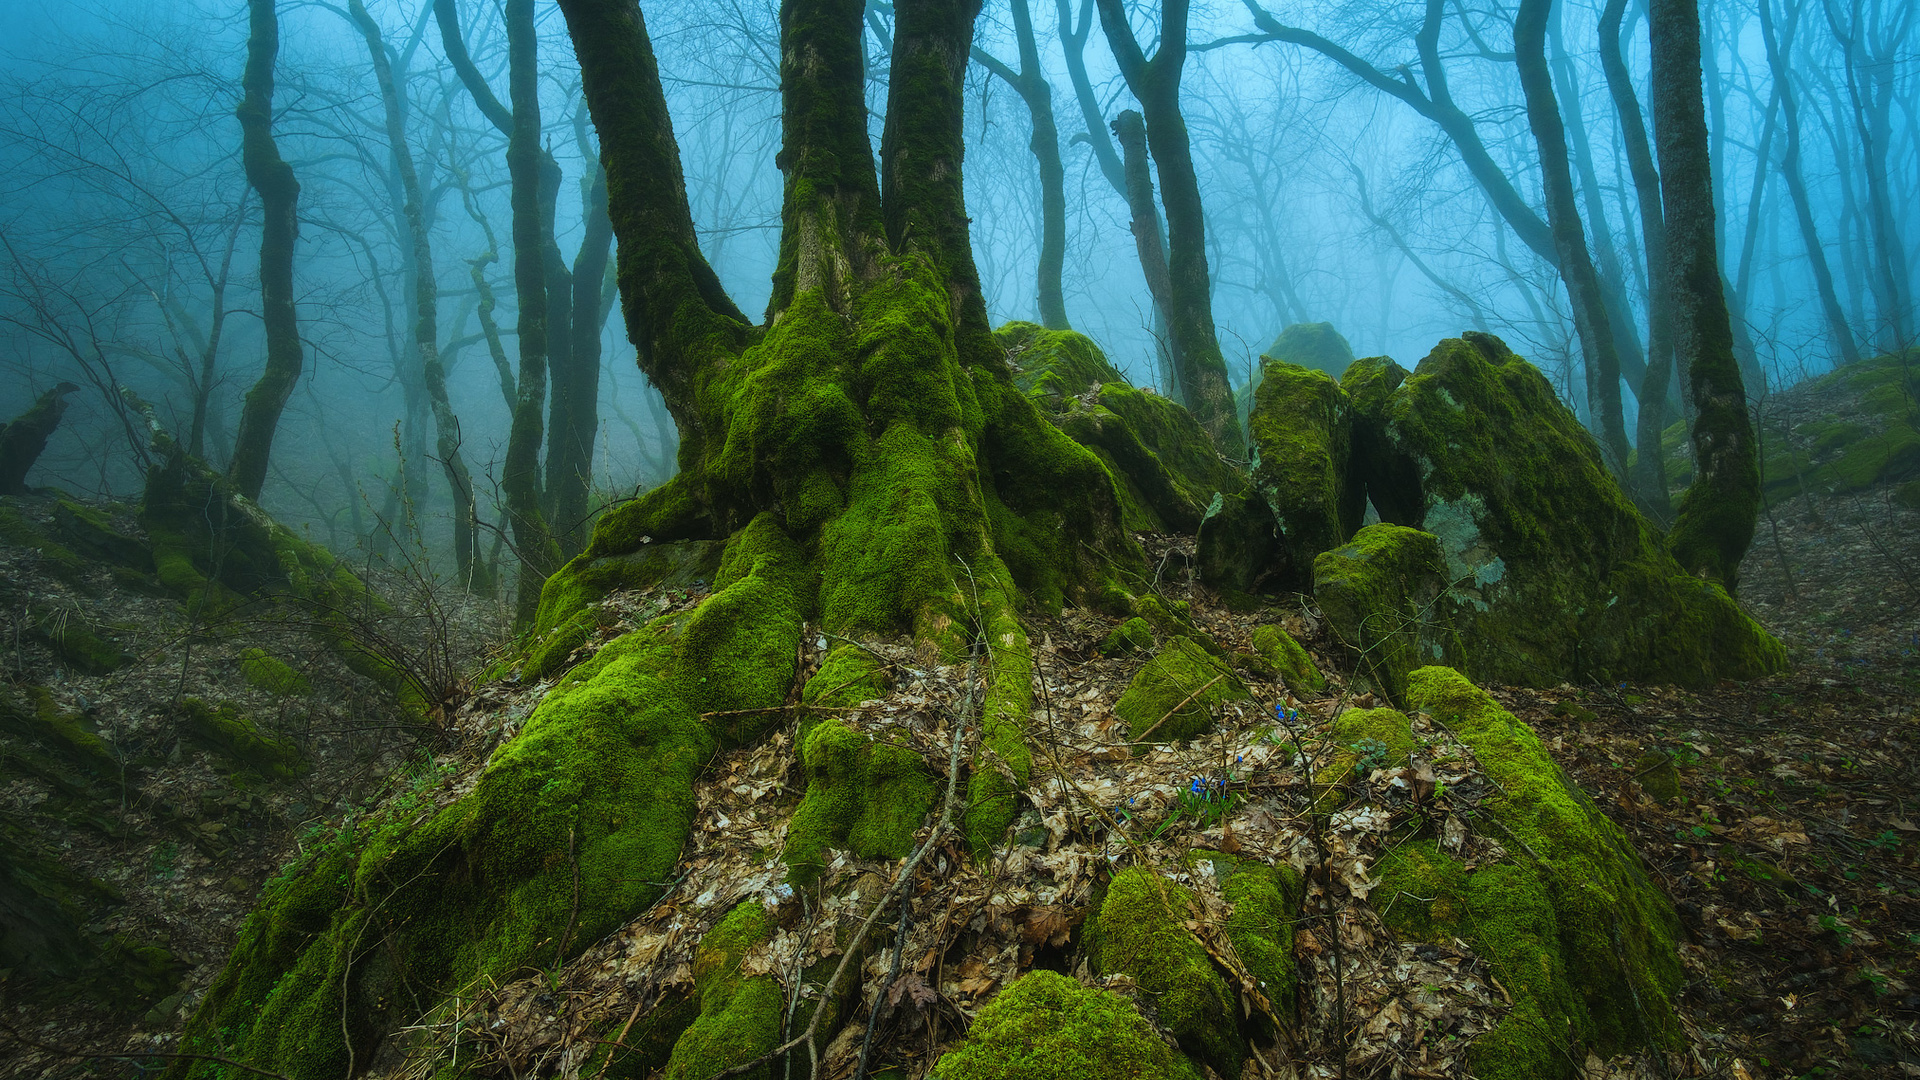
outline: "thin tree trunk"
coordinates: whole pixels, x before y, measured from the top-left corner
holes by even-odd
[[[1154,308],[1163,313],[1171,310],[1172,287],[1159,225],[1159,213],[1155,202],[1144,121],[1138,112],[1126,110],[1111,124],[1115,140],[1121,149],[1126,182],[1125,196],[1128,204],[1136,251]],[[1163,359],[1162,386],[1168,397],[1186,404],[1180,376],[1182,370],[1180,342],[1169,336],[1160,349]]]
[[[588,535],[594,450],[598,431],[598,400],[602,353],[601,338],[608,308],[603,299],[612,239],[604,171],[589,158],[589,175],[582,183],[582,202],[586,208],[585,231],[571,274],[572,297],[570,358],[564,369],[556,363],[552,389],[551,433],[547,463],[547,491],[552,504],[553,527],[563,556],[572,556],[583,548]],[[583,158],[587,149],[583,115],[577,121]]]
[[[410,264],[413,288],[414,324],[412,328],[421,381],[429,401],[436,431],[436,452],[452,494],[453,540],[457,578],[461,585],[487,593],[486,583],[476,581],[474,506],[472,480],[463,456],[461,427],[448,398],[445,373],[438,348],[437,291],[430,235],[416,167],[407,137],[405,111],[379,27],[359,0],[349,0],[349,13],[365,39],[384,106],[387,133],[404,200],[404,218],[412,249]]]
[[[1555,97],[1545,49],[1547,24],[1553,0],[1521,0],[1513,27],[1516,63],[1526,100],[1529,124],[1539,148],[1545,200],[1561,273],[1567,289],[1582,350],[1591,419],[1616,476],[1625,478],[1628,449],[1623,424],[1619,366],[1612,330],[1602,299],[1598,277],[1590,258],[1575,199],[1565,132]]]
[[[1783,115],[1785,142],[1780,169],[1795,211],[1795,216],[1833,345],[1842,363],[1853,363],[1860,357],[1834,285],[1833,276],[1818,234],[1801,168],[1801,132],[1797,98],[1786,61],[1798,17],[1797,10],[1789,6],[1789,20],[1783,33],[1777,33],[1772,15],[1772,0],[1759,0],[1760,23],[1771,75],[1780,97]]]
[[[1698,0],[1651,0],[1652,99],[1675,310],[1676,351],[1689,374],[1696,416],[1692,432],[1696,474],[1679,507],[1668,545],[1683,567],[1735,588],[1741,561],[1751,542],[1758,513],[1760,489],[1759,466],[1717,260],[1712,179],[1702,89]]]
[[[1032,130],[1029,147],[1035,157],[1042,198],[1042,227],[1037,276],[1037,302],[1042,325],[1050,329],[1069,329],[1062,284],[1066,241],[1065,174],[1053,112],[1052,91],[1040,63],[1028,0],[1012,0],[1012,10],[1021,66],[1018,73],[976,46],[971,50],[974,58],[1018,93],[1028,108]]]
[[[261,375],[245,397],[228,474],[240,494],[257,502],[263,487],[278,421],[303,369],[303,354],[293,296],[292,263],[298,231],[297,206],[300,187],[291,167],[281,158],[272,133],[273,70],[279,43],[275,0],[248,0],[250,32],[243,81],[244,98],[236,110],[243,136],[243,167],[251,187],[261,197],[263,217],[260,262],[262,319],[266,340],[266,363]]]
[[[541,125],[533,0],[507,0],[505,9],[509,51],[513,127],[507,153],[511,183],[512,226],[518,317],[519,366],[516,383],[517,395],[501,479],[520,564],[515,615],[520,622],[531,621],[545,577],[558,561],[541,508],[540,456],[547,375],[548,326],[547,253],[551,234],[544,226],[541,189],[542,173]]]
[[[1601,17],[1599,36],[1600,59],[1621,126],[1624,147],[1637,201],[1648,283],[1648,367],[1640,392],[1636,432],[1637,455],[1632,487],[1642,506],[1661,522],[1670,521],[1672,511],[1667,489],[1662,438],[1666,422],[1666,389],[1673,371],[1672,300],[1667,274],[1667,241],[1659,178],[1640,106],[1621,48],[1622,26],[1627,0],[1608,0]]]
[[[1170,293],[1170,328],[1177,347],[1179,382],[1187,406],[1224,455],[1237,458],[1245,453],[1244,439],[1213,320],[1210,277],[1205,248],[1205,219],[1186,125],[1178,97],[1186,53],[1188,0],[1163,0],[1160,43],[1152,60],[1145,57],[1132,34],[1122,0],[1096,0],[1102,26],[1127,85],[1141,103],[1150,151],[1159,173],[1162,205],[1167,216]]]

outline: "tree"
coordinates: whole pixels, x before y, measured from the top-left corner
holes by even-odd
[[[379,27],[360,0],[349,0],[349,16],[363,35],[382,100],[387,136],[404,198],[403,212],[412,253],[409,263],[415,319],[411,331],[419,361],[420,378],[428,395],[436,430],[436,453],[449,483],[453,507],[453,538],[457,578],[463,586],[487,585],[475,577],[485,571],[475,560],[475,511],[472,481],[463,456],[461,427],[449,401],[438,342],[438,294],[426,208],[407,134],[406,111]]]
[[[1713,193],[1702,85],[1698,0],[1652,0],[1649,31],[1652,45],[1652,99],[1665,222],[1668,230],[1669,277],[1674,294],[1676,352],[1689,379],[1696,416],[1691,433],[1696,461],[1695,479],[1683,496],[1667,543],[1683,567],[1734,588],[1740,563],[1752,539],[1760,501],[1759,465],[1717,259]]]
[[[267,354],[264,370],[245,398],[228,473],[239,493],[258,501],[267,473],[269,459],[280,416],[303,369],[303,353],[293,295],[292,259],[298,232],[297,205],[300,187],[291,167],[281,158],[272,133],[274,66],[280,44],[275,0],[248,0],[250,34],[243,82],[244,96],[236,111],[243,135],[243,162],[248,182],[261,199],[263,221],[260,254],[261,303]]]
[[[1672,298],[1667,276],[1667,242],[1660,183],[1641,110],[1621,48],[1626,0],[1608,0],[1602,13],[1599,36],[1599,52],[1610,95],[1614,103],[1637,202],[1647,276],[1648,367],[1637,396],[1639,403],[1635,442],[1642,450],[1635,463],[1632,487],[1642,507],[1664,522],[1671,516],[1664,464],[1663,436],[1667,386],[1673,371]]]
[[[1570,299],[1583,356],[1589,408],[1616,477],[1626,478],[1627,450],[1619,386],[1619,366],[1613,335],[1603,303],[1599,279],[1590,256],[1575,199],[1566,139],[1546,56],[1546,33],[1553,0],[1521,0],[1514,22],[1514,49],[1531,129],[1539,148],[1544,194],[1558,265]]]
[[[1029,145],[1035,159],[1042,192],[1042,235],[1038,267],[1038,304],[1042,325],[1050,329],[1070,329],[1061,282],[1066,248],[1066,213],[1065,172],[1060,153],[1058,132],[1053,113],[1052,89],[1041,66],[1028,0],[1011,0],[1020,67],[1017,71],[977,46],[971,49],[972,58],[1011,87],[1028,107],[1032,129]]]
[[[1148,144],[1159,173],[1162,202],[1168,225],[1169,323],[1176,346],[1178,381],[1184,402],[1224,454],[1235,457],[1244,453],[1244,442],[1213,319],[1210,276],[1205,248],[1205,220],[1186,122],[1180,107],[1180,84],[1187,53],[1188,0],[1163,0],[1159,46],[1149,59],[1134,37],[1122,0],[1096,0],[1101,23],[1127,87],[1141,104]]]

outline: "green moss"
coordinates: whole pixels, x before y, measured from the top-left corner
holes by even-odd
[[[1336,640],[1358,661],[1358,671],[1391,700],[1403,701],[1406,676],[1415,668],[1444,654],[1444,637],[1433,630],[1447,612],[1438,609],[1447,579],[1438,541],[1430,533],[1383,523],[1362,528],[1346,546],[1318,555],[1314,565],[1314,595]]]
[[[1274,360],[1317,370],[1338,378],[1352,363],[1354,359],[1350,345],[1330,322],[1292,324],[1283,329],[1263,355]]]
[[[1325,691],[1328,684],[1307,652],[1283,627],[1266,625],[1254,629],[1251,640],[1254,649],[1282,678],[1288,687],[1297,693],[1316,693]]]
[[[1058,399],[1080,395],[1108,383],[1124,383],[1123,378],[1091,338],[1070,330],[1047,330],[1033,323],[1016,321],[1005,324],[994,332],[995,341],[1005,353],[1016,386],[1023,392]]]
[[[1269,866],[1257,860],[1236,858],[1219,852],[1201,851],[1189,856],[1189,863],[1200,860],[1212,862],[1224,900],[1233,907],[1224,929],[1240,961],[1268,999],[1277,1017],[1292,1017],[1297,980],[1292,953],[1295,929],[1304,896],[1304,881],[1300,873],[1285,863]]]
[[[1136,616],[1121,623],[1104,639],[1099,650],[1105,656],[1119,656],[1152,650],[1154,643],[1153,629],[1146,620]]]
[[[311,772],[311,765],[295,744],[288,740],[263,733],[253,721],[229,704],[211,705],[199,699],[190,697],[179,700],[180,715],[184,731],[197,741],[219,753],[241,768],[254,769],[273,777],[292,778]]]
[[[1352,425],[1346,394],[1326,372],[1272,360],[1266,364],[1248,426],[1256,455],[1251,468],[1251,494],[1265,503],[1275,530],[1266,563],[1257,568],[1229,568],[1221,581],[1236,588],[1251,589],[1256,571],[1262,588],[1302,589],[1309,583],[1314,556],[1342,544],[1362,523],[1364,488],[1348,479]],[[1201,555],[1202,568],[1225,565],[1225,560]],[[1221,531],[1202,532],[1203,544]]]
[[[769,1051],[778,1043],[786,1000],[778,984],[771,976],[745,977],[738,971],[746,951],[770,938],[774,928],[763,906],[751,900],[736,907],[702,939],[693,967],[700,1004],[700,1014],[676,1041],[664,1075],[667,1080],[702,1080]],[[774,1074],[768,1065],[744,1075],[757,1080],[766,1080]]]
[[[1680,1034],[1673,1003],[1683,977],[1675,947],[1680,925],[1667,899],[1653,886],[1627,838],[1554,764],[1536,735],[1452,669],[1428,666],[1413,673],[1407,694],[1415,707],[1430,712],[1471,747],[1480,765],[1497,785],[1480,821],[1516,861],[1471,872],[1427,840],[1401,844],[1376,865],[1374,899],[1397,932],[1438,941],[1457,933],[1494,961],[1496,974],[1516,997],[1515,1011],[1475,1050],[1476,1074],[1507,1077],[1572,1075],[1563,1030],[1577,1047],[1591,1047],[1603,1057],[1647,1044],[1676,1045]]]
[[[1017,594],[1005,572],[985,580],[980,609],[984,643],[987,649],[986,693],[981,716],[981,747],[974,760],[969,784],[965,823],[971,850],[979,857],[987,856],[1005,835],[1017,815],[1019,794],[1031,777],[1032,755],[1025,742],[1024,730],[1032,708],[1032,660],[1025,633],[1015,614]]]
[[[66,666],[87,674],[105,674],[124,666],[133,660],[113,642],[101,636],[94,625],[75,608],[34,605],[30,610],[35,637],[50,647]]]
[[[1176,637],[1139,671],[1115,705],[1113,712],[1128,724],[1130,740],[1186,741],[1211,729],[1214,709],[1227,702],[1247,700],[1250,694],[1229,668],[1189,637]]]
[[[1053,971],[1035,970],[1014,982],[980,1010],[963,1043],[940,1059],[930,1075],[937,1080],[1061,1080],[1065,1078],[1099,1078],[1109,1080],[1193,1080],[1199,1073],[1161,1039],[1125,998],[1111,992],[1087,987]]]
[[[1648,750],[1635,761],[1633,776],[1646,794],[1657,801],[1669,802],[1680,797],[1682,793],[1679,773],[1671,756],[1659,750]]]
[[[646,1080],[669,1063],[674,1044],[701,1014],[699,994],[668,990],[655,1004],[623,1029],[622,1021],[610,1021],[601,1032],[602,1048],[588,1058],[582,1069],[582,1075],[607,1080]]]
[[[862,858],[902,858],[912,851],[916,832],[935,801],[934,780],[918,753],[903,745],[875,741],[835,719],[826,719],[815,725],[802,744],[802,759],[807,778],[806,791],[788,827],[785,857],[790,867],[789,879],[798,885],[811,882],[824,866],[828,849],[843,848]]]
[[[62,710],[46,688],[32,686],[27,688],[30,709],[15,708],[10,701],[0,708],[0,728],[47,749],[94,775],[118,776],[121,766],[112,748],[89,728],[83,715]]]
[[[1530,685],[1632,678],[1700,685],[1721,678],[1754,678],[1781,668],[1785,651],[1718,588],[1683,571],[1606,470],[1594,441],[1555,397],[1544,376],[1490,335],[1471,334],[1442,342],[1397,389],[1384,393],[1394,376],[1384,365],[1356,362],[1356,440],[1373,448],[1354,462],[1384,520],[1418,528],[1435,538],[1441,567],[1410,549],[1379,564],[1407,581],[1409,588],[1362,589],[1332,600],[1342,613],[1334,622],[1355,649],[1370,649],[1374,640],[1353,640],[1362,619],[1409,626],[1417,613],[1425,624],[1378,673],[1391,693],[1415,643],[1420,661],[1453,663],[1477,678]],[[1322,570],[1349,585],[1388,581],[1352,565],[1355,552],[1343,549],[1338,560],[1316,563],[1316,598],[1321,598]],[[1389,537],[1377,525],[1354,536]]]
[[[311,693],[311,685],[305,675],[284,662],[261,649],[249,648],[242,651],[240,659],[243,678],[249,685],[282,696],[304,696]]]
[[[1097,917],[1096,961],[1103,974],[1128,974],[1153,1006],[1162,1025],[1177,1037],[1190,1056],[1225,1075],[1236,1075],[1247,1053],[1236,1026],[1237,1002],[1202,945],[1186,927],[1189,895],[1186,889],[1143,867],[1125,869],[1112,880]]]
[[[54,528],[71,547],[90,556],[139,572],[151,572],[153,568],[151,552],[145,543],[118,530],[106,514],[68,499],[59,499],[54,503],[53,514]]]
[[[0,503],[0,541],[16,546],[35,550],[47,571],[60,580],[81,589],[87,589],[91,566],[87,561],[50,537],[35,523],[13,505],[10,499]]]
[[[892,683],[889,667],[865,648],[855,644],[843,642],[832,646],[818,669],[803,688],[801,697],[802,703],[828,708],[854,706],[884,697],[890,691]]]

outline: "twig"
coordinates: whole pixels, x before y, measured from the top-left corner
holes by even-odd
[[[68,1058],[80,1059],[137,1061],[152,1058],[179,1060],[208,1061],[241,1069],[257,1075],[283,1080],[291,1080],[286,1075],[216,1055],[154,1051],[110,1053],[81,1051],[41,1042],[24,1035],[4,1020],[0,1020],[0,1028],[15,1041],[34,1049]]]

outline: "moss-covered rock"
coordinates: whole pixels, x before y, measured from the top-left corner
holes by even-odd
[[[1354,460],[1384,521],[1424,530],[1437,543],[1442,566],[1437,599],[1433,599],[1433,568],[1422,543],[1380,532],[1328,564],[1329,580],[1347,583],[1345,635],[1368,620],[1403,626],[1420,612],[1434,635],[1403,640],[1401,650],[1420,640],[1425,660],[1445,660],[1479,679],[1534,685],[1636,678],[1697,685],[1721,678],[1754,678],[1780,669],[1786,660],[1782,647],[1732,602],[1723,587],[1684,573],[1609,474],[1594,443],[1536,370],[1489,334],[1445,340],[1390,392],[1395,373],[1374,361],[1355,362],[1357,429],[1376,431],[1382,441],[1373,457]],[[1395,659],[1384,673],[1388,686],[1405,663]],[[1371,640],[1349,642],[1365,651]]]
[[[289,740],[272,736],[261,731],[252,719],[243,714],[230,704],[211,705],[199,699],[188,697],[180,699],[179,708],[183,730],[190,737],[227,758],[236,766],[284,779],[297,777],[311,771],[311,765],[296,745]]]
[[[1154,644],[1153,627],[1143,618],[1136,616],[1124,621],[1113,629],[1102,642],[1099,652],[1110,657],[1150,651]]]
[[[874,740],[833,718],[815,724],[802,744],[802,759],[807,777],[806,790],[788,828],[785,856],[791,881],[803,885],[819,875],[830,849],[845,849],[862,858],[901,858],[912,852],[915,835],[935,800],[934,780],[918,752],[897,743]]]
[[[91,591],[92,565],[54,538],[19,508],[20,497],[0,497],[0,542],[35,551],[43,567],[56,578],[83,591]]]
[[[1233,908],[1223,929],[1236,954],[1277,1017],[1291,1017],[1298,982],[1293,959],[1294,934],[1304,896],[1303,875],[1286,863],[1274,865],[1212,851],[1201,851],[1189,856],[1190,863],[1202,860],[1211,863],[1224,900]]]
[[[304,674],[266,651],[256,648],[247,648],[242,651],[240,658],[242,676],[248,684],[276,695],[294,697],[311,694],[311,684]]]
[[[961,1044],[941,1058],[930,1075],[938,1080],[1062,1080],[1068,1078],[1115,1080],[1197,1080],[1198,1071],[1164,1042],[1126,999],[1112,992],[1088,987],[1055,972],[1038,969],[1017,980],[982,1009]]]
[[[1127,723],[1130,740],[1161,742],[1188,740],[1212,728],[1214,708],[1226,702],[1247,700],[1250,694],[1228,666],[1189,637],[1181,636],[1170,640],[1154,658],[1141,668],[1114,706],[1114,713]]]
[[[61,498],[54,501],[53,518],[55,533],[75,551],[136,571],[151,572],[153,568],[152,553],[145,541],[117,529],[107,514],[69,499]]]
[[[1305,649],[1282,627],[1275,625],[1263,625],[1255,629],[1251,637],[1251,643],[1256,653],[1269,664],[1289,688],[1297,693],[1318,693],[1327,690],[1327,682]]]
[[[1310,584],[1313,557],[1342,543],[1361,523],[1365,507],[1363,487],[1348,480],[1352,425],[1346,396],[1332,377],[1322,371],[1271,360],[1265,366],[1248,424],[1255,453],[1249,487],[1200,528],[1198,560],[1204,580],[1217,588],[1238,591],[1304,589]]]
[[[1266,357],[1289,364],[1314,369],[1338,378],[1354,360],[1351,346],[1330,322],[1291,324],[1284,328],[1265,352]]]
[[[1403,701],[1407,674],[1424,664],[1449,658],[1448,638],[1443,628],[1445,612],[1435,611],[1448,582],[1438,540],[1429,533],[1384,523],[1362,528],[1348,544],[1317,556],[1314,567],[1314,596],[1336,641],[1356,660],[1356,673],[1392,700]]]
[[[1096,962],[1103,973],[1128,975],[1153,1007],[1161,1025],[1174,1035],[1187,1055],[1224,1075],[1238,1075],[1247,1048],[1237,1028],[1237,1000],[1202,945],[1187,928],[1189,896],[1187,889],[1142,866],[1121,871],[1111,882],[1097,917]]]
[[[1371,896],[1397,933],[1423,940],[1462,938],[1493,963],[1495,975],[1513,998],[1514,1008],[1470,1049],[1474,1074],[1494,1078],[1571,1077],[1588,1049],[1603,1057],[1648,1046],[1677,1046],[1681,1031],[1673,1003],[1683,977],[1675,945],[1680,924],[1665,896],[1653,885],[1624,833],[1601,813],[1554,763],[1535,734],[1459,674],[1449,668],[1427,667],[1412,673],[1408,694],[1414,706],[1430,712],[1470,747],[1497,789],[1475,824],[1503,842],[1511,861],[1471,869],[1427,839],[1398,845],[1373,868],[1378,883]]]
[[[700,1004],[699,1015],[675,1043],[664,1074],[665,1080],[707,1080],[723,1071],[764,1054],[779,1043],[786,1000],[778,983],[770,976],[744,976],[739,969],[747,950],[769,939],[775,927],[761,903],[749,901],[735,908],[702,939],[692,967]],[[754,1080],[768,1080],[774,1074],[770,1064],[743,1075]]]
[[[1234,484],[1231,468],[1220,458],[1206,432],[1181,405],[1151,392],[1136,389],[1112,368],[1095,343],[1077,332],[1043,330],[1029,323],[1009,323],[994,335],[1014,365],[1014,384],[1030,395],[1057,427],[1100,458],[1115,480],[1126,527],[1136,530],[1192,532],[1215,493]]]
[[[92,927],[122,902],[120,894],[106,882],[80,877],[35,842],[34,838],[10,825],[0,825],[0,930],[0,967],[8,968],[22,992],[41,1002],[64,1002],[83,997],[118,1010],[137,1012],[174,989],[183,967],[166,949],[128,936],[98,932]]]
[[[68,667],[86,674],[105,674],[124,666],[133,659],[115,643],[100,632],[100,628],[76,607],[39,603],[30,608],[33,636],[51,649]]]
[[[869,650],[857,644],[842,642],[831,647],[817,671],[808,679],[800,697],[804,704],[826,708],[854,706],[886,696],[892,686],[891,669]]]

